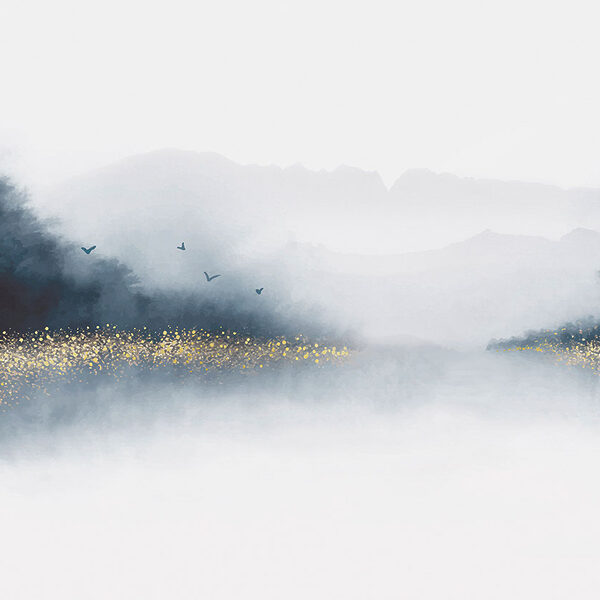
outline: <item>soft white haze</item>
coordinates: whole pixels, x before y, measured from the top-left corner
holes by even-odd
[[[342,600],[595,600],[599,598],[600,412],[598,370],[558,362],[554,354],[484,350],[492,338],[512,338],[540,328],[564,342],[596,335],[600,302],[600,82],[598,72],[600,11],[594,2],[427,0],[404,2],[229,0],[203,2],[0,0],[0,172],[31,188],[31,206],[44,222],[15,206],[13,189],[0,185],[0,317],[10,315],[0,341],[4,395],[0,394],[0,587],[6,599]],[[256,337],[266,364],[241,368],[234,353],[220,342],[188,377],[184,353],[159,375],[165,339],[148,367],[93,334],[61,359],[46,359],[39,379],[31,371],[46,344],[57,345],[52,322],[93,326],[129,316],[136,326],[224,328]],[[272,362],[270,331],[310,343],[288,363]],[[349,348],[347,360],[335,364],[318,361],[324,345]],[[20,323],[47,324],[52,326],[24,343]],[[96,377],[89,346],[109,366]],[[15,374],[27,374],[22,392],[12,386]],[[63,372],[73,383],[57,386]]]
[[[500,1],[339,2],[331,1],[277,2],[273,0],[205,2],[106,1],[100,2],[6,0],[0,4],[0,52],[3,80],[0,98],[0,163],[31,185],[49,183],[133,153],[164,147],[217,151],[239,162],[290,164],[301,161],[312,168],[333,168],[342,163],[379,170],[388,185],[408,167],[423,167],[466,175],[545,181],[567,186],[600,185],[600,126],[597,116],[600,88],[596,74],[600,43],[597,33],[598,11],[596,2]]]
[[[296,378],[292,389],[280,384],[252,396],[221,393],[208,399],[207,390],[141,386],[132,398],[124,398],[119,390],[99,392],[94,416],[94,391],[65,400],[81,412],[60,417],[61,398],[53,398],[56,415],[46,435],[19,435],[12,453],[4,447],[0,468],[0,524],[5,542],[0,553],[0,574],[7,599],[127,599],[352,599],[478,600],[597,599],[600,588],[597,508],[600,497],[597,471],[600,443],[594,381],[584,374],[505,355],[461,356],[427,350],[376,355],[368,366],[363,356],[345,378]]]

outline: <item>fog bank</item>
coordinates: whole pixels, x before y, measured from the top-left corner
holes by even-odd
[[[4,538],[0,570],[7,597],[114,598],[368,598],[596,598],[600,590],[597,572],[600,487],[594,475],[600,459],[597,378],[540,360],[497,354],[473,355],[427,348],[367,353],[347,372],[320,371],[290,380],[269,375],[244,384],[189,388],[174,386],[88,390],[62,402],[92,407],[78,412],[35,413],[12,423],[21,430],[16,439],[3,430],[4,458],[1,463],[0,520]]]

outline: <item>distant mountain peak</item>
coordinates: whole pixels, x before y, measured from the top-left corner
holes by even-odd
[[[377,174],[378,176],[378,172],[374,170],[367,170],[356,167],[349,165],[343,164],[339,164],[332,172],[347,173],[366,174],[370,175]]]
[[[400,175],[399,179],[408,179],[423,178],[436,177],[442,174],[436,172],[430,169],[426,168],[409,168]]]
[[[463,241],[451,244],[446,248],[455,247],[481,247],[493,245],[519,244],[532,245],[530,244],[547,246],[556,243],[542,236],[518,234],[499,233],[488,228],[473,236]]]
[[[519,180],[506,180],[483,177],[462,176],[446,172],[438,172],[425,168],[412,168],[406,170],[395,182],[391,188],[391,192],[399,192],[416,188],[430,188],[435,189],[448,186],[465,190],[469,188],[477,189],[480,191],[486,188],[498,190],[500,188],[513,191],[519,188],[524,191],[536,190],[557,193],[565,193],[567,189],[552,184]],[[599,191],[591,189],[580,189],[583,194]]]
[[[560,241],[572,242],[575,241],[589,241],[600,242],[600,232],[589,228],[579,227],[569,232],[561,237]]]

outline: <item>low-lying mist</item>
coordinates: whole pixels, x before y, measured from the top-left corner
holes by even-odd
[[[399,598],[596,598],[600,590],[597,510],[600,488],[594,476],[600,459],[599,394],[597,376],[580,369],[561,368],[543,358],[501,353],[463,353],[431,347],[387,347],[365,349],[346,367],[306,370],[293,376],[274,370],[242,381],[218,377],[202,386],[150,381],[64,389],[59,397],[39,398],[2,415],[0,517],[4,540],[0,568],[6,597],[115,598]]]

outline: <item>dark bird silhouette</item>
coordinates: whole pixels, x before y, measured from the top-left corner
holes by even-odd
[[[185,245],[184,241],[183,243],[182,241],[181,246],[177,246],[177,248],[183,251],[185,251],[186,250]]]
[[[81,247],[81,248],[88,256],[96,247],[96,245],[94,245],[89,248]]]
[[[259,288],[261,289],[257,289],[255,290],[258,295],[260,295],[262,292],[264,288]]]
[[[206,278],[207,282],[209,282],[216,278],[220,276],[220,274],[215,275],[211,276],[210,277],[206,271],[205,270],[204,274]]]

